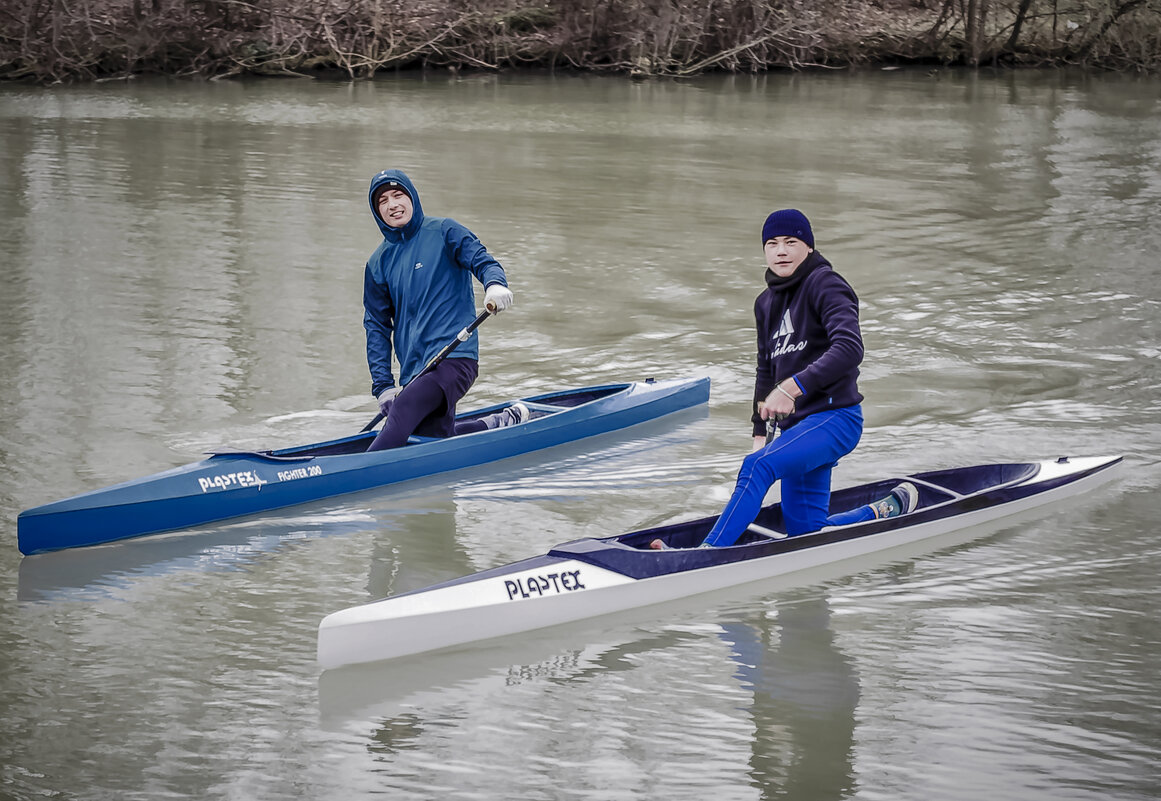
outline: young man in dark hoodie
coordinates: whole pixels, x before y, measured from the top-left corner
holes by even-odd
[[[861,436],[863,423],[857,379],[864,351],[858,319],[858,298],[851,287],[815,248],[809,220],[797,209],[784,209],[771,213],[762,227],[767,289],[755,300],[758,352],[752,421],[755,450],[744,459],[733,494],[702,546],[731,546],[755,519],[766,493],[776,480],[781,480],[781,502],[786,532],[790,536],[816,531],[827,525],[841,525],[909,512],[916,506],[917,492],[911,483],[900,484],[887,498],[842,514],[828,516],[831,472],[840,458],[853,450]],[[768,442],[767,421],[773,421],[782,433]]]
[[[466,394],[478,375],[478,337],[476,331],[432,371],[417,378],[424,367],[476,317],[472,276],[485,286],[485,306],[495,314],[507,309],[514,301],[503,269],[474,234],[456,220],[425,215],[416,189],[408,175],[394,168],[373,176],[368,193],[372,214],[384,238],[366,264],[364,280],[364,324],[372,390],[386,421],[368,450],[402,447],[413,433],[426,436],[447,437],[522,422],[530,417],[527,407],[518,403],[486,418],[455,423],[456,403]],[[398,384],[392,370],[393,351],[401,369]]]

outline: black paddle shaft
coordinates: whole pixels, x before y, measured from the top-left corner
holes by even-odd
[[[470,336],[492,313],[486,309],[477,316],[473,322],[459,332],[456,339],[443,348],[415,377],[413,381],[430,372],[463,342],[467,341]],[[359,432],[364,433],[373,429],[384,417],[381,411]],[[402,393],[403,389],[397,395]]]

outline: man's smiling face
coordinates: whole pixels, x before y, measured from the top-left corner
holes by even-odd
[[[393,228],[401,228],[405,226],[411,221],[413,214],[413,204],[409,195],[405,192],[398,189],[388,189],[380,195],[378,202],[378,211],[381,219],[389,226]]]

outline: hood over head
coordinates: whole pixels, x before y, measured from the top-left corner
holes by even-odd
[[[385,238],[398,239],[414,235],[422,224],[424,215],[418,193],[412,181],[401,169],[387,169],[376,174],[371,180],[368,197],[371,210],[374,218]],[[403,228],[396,229],[386,224],[379,215],[377,204],[380,193],[390,188],[400,189],[411,197],[413,208],[413,217]]]

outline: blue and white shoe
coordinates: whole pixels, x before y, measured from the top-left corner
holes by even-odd
[[[917,508],[918,504],[919,496],[917,488],[911,482],[903,482],[891,491],[891,495],[895,497],[899,502],[901,507],[900,514],[907,514],[912,512]]]
[[[898,516],[912,512],[918,506],[918,490],[911,482],[903,482],[890,491],[887,497],[870,504],[875,514],[876,519]]]
[[[497,413],[490,415],[485,419],[485,423],[489,429],[501,428],[525,422],[530,418],[530,411],[526,405],[518,402],[513,404]]]

